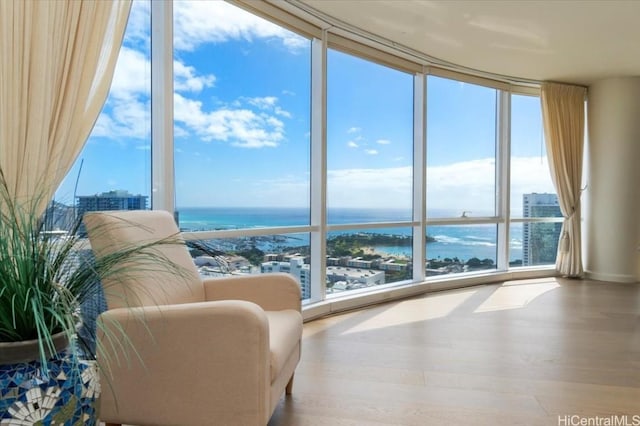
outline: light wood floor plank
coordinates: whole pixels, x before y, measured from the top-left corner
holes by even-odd
[[[305,323],[302,360],[297,370],[293,396],[280,400],[269,426],[350,425],[558,425],[558,415],[605,416],[626,414],[640,416],[640,285],[557,279],[539,279],[504,283],[430,294]]]

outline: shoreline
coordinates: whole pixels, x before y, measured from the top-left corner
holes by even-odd
[[[393,258],[394,260],[403,262],[407,263],[412,261],[412,257],[408,255],[404,254],[396,254],[383,251],[379,250],[374,246],[367,246],[361,248],[363,252],[367,255],[377,255],[384,259]]]

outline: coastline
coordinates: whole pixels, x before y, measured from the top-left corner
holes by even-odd
[[[180,225],[183,230],[194,232],[202,230],[235,230],[308,225],[308,209],[273,208],[260,210],[243,208],[203,208],[191,209],[185,208],[180,210]],[[425,230],[428,235],[434,237],[436,241],[428,241],[426,247],[426,258],[430,260],[457,258],[465,261],[474,257],[481,259],[489,258],[495,260],[497,256],[495,242],[497,234],[495,225],[430,225]],[[331,239],[343,235],[369,234],[373,240],[360,240],[361,248],[368,248],[366,255],[377,255],[384,258],[395,257],[401,261],[412,260],[413,246],[412,241],[402,242],[394,241],[396,237],[411,238],[414,229],[408,227],[398,227],[329,231],[327,237]],[[310,245],[310,232],[299,232],[292,234],[279,234],[279,240],[268,236],[212,238],[222,248],[233,251],[236,246],[254,246],[266,252],[278,253],[285,249],[293,250],[298,247],[303,250]],[[393,209],[369,210],[337,210],[341,214],[329,223],[339,225],[353,223],[379,223],[398,220],[399,212]],[[520,259],[522,255],[522,225],[513,223],[510,227],[511,240],[509,247],[509,259]]]
[[[412,257],[404,253],[396,253],[384,251],[380,250],[377,246],[366,246],[361,248],[366,255],[377,256],[381,257],[383,259],[387,260],[391,258],[396,261],[403,263],[407,263],[412,261]]]

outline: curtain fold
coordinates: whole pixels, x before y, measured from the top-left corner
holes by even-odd
[[[43,211],[83,147],[108,95],[132,0],[62,1],[7,0],[0,2],[0,167],[11,198],[18,202],[36,202],[37,211]]]
[[[582,87],[552,83],[543,83],[541,98],[543,121],[548,159],[552,179],[557,192],[560,208],[564,218],[558,248],[556,263],[556,268],[562,275],[572,277],[580,277],[583,273],[581,246],[581,187],[583,160],[584,138],[584,122],[585,118],[584,105],[586,89]]]

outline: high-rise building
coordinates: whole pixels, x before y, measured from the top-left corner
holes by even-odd
[[[76,214],[81,218],[86,212],[97,211],[124,210],[143,210],[147,209],[147,204],[148,196],[132,194],[125,190],[113,190],[99,194],[84,196],[76,196]],[[83,225],[80,230],[81,235],[85,233]]]
[[[555,262],[562,223],[558,222],[524,222],[523,227],[523,266],[529,266],[547,264],[551,264]],[[546,193],[531,193],[527,194],[523,194],[523,218],[563,217],[562,215],[556,194]]]
[[[301,287],[301,296],[303,300],[311,297],[310,280],[310,265],[304,263],[304,258],[300,256],[295,256],[286,261],[269,261],[261,263],[261,273],[285,272],[291,274],[299,283]]]
[[[115,190],[87,196],[77,196],[77,211],[79,215],[89,211],[126,210],[142,210],[147,208],[147,202],[148,196],[138,195],[134,195],[125,190]]]

